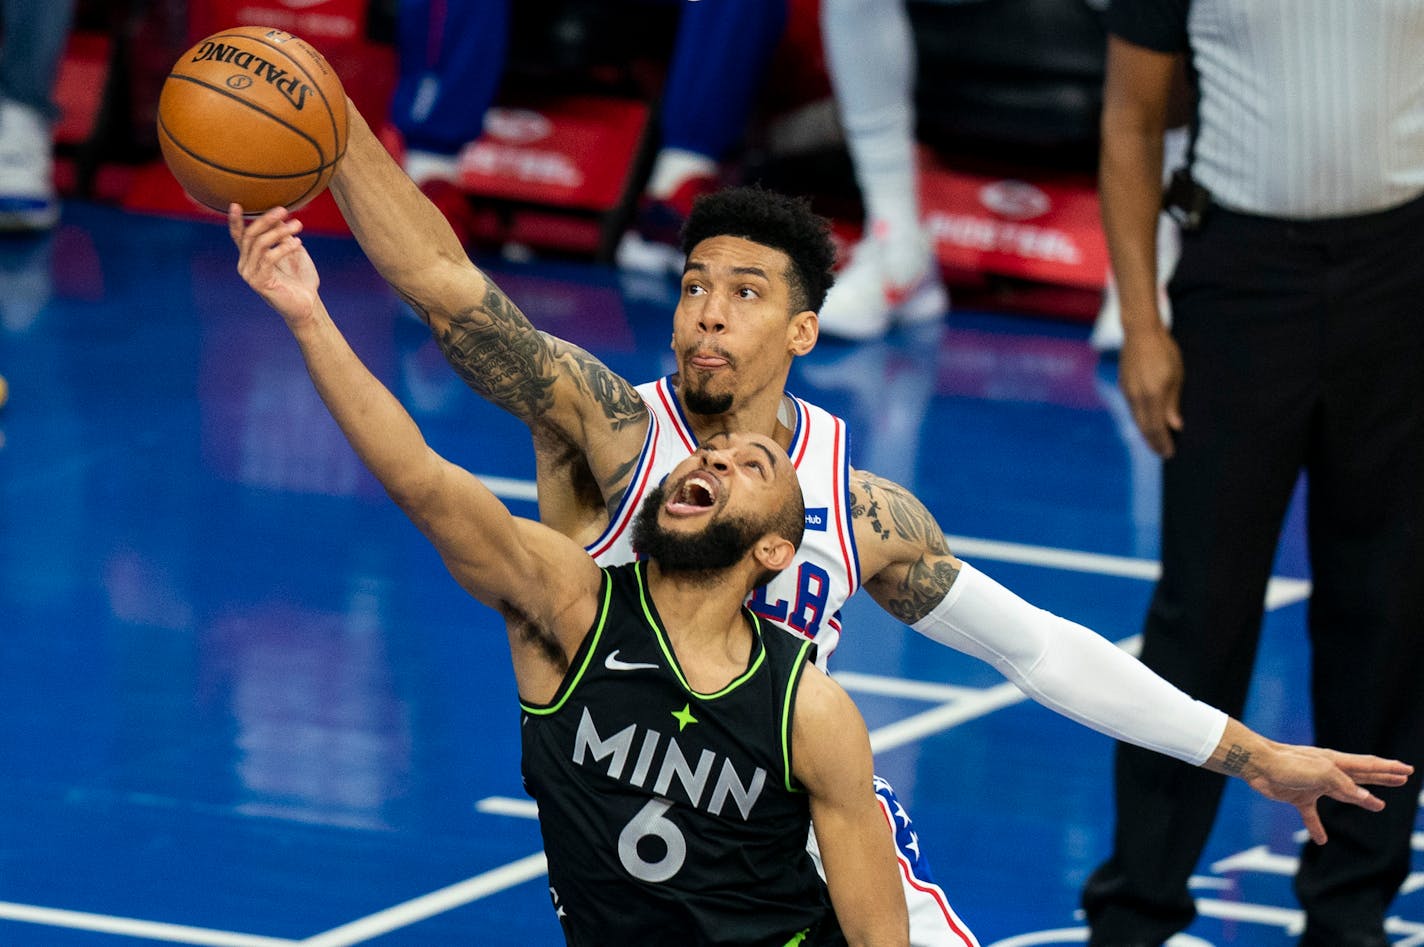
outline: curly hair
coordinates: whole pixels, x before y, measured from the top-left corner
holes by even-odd
[[[685,255],[704,240],[719,236],[734,236],[782,251],[790,258],[789,280],[794,311],[819,310],[834,279],[835,247],[830,237],[829,222],[812,211],[809,200],[782,194],[756,186],[740,186],[701,196],[695,201],[682,231],[682,249]]]

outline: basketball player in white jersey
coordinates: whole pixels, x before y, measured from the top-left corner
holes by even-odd
[[[583,543],[604,563],[628,557],[627,521],[643,494],[710,435],[742,431],[772,437],[796,462],[807,509],[807,534],[795,562],[749,603],[754,612],[818,643],[824,661],[839,638],[838,608],[862,584],[888,612],[928,637],[989,662],[1033,699],[1103,733],[1220,772],[1241,776],[1269,797],[1296,801],[1313,836],[1321,833],[1313,802],[1274,780],[1306,756],[1347,781],[1329,752],[1271,744],[1219,711],[1185,696],[1093,631],[1032,606],[952,554],[939,527],[922,504],[903,487],[848,466],[844,422],[784,392],[793,359],[810,351],[817,340],[817,311],[832,280],[833,248],[824,222],[800,202],[756,189],[738,189],[701,199],[683,235],[687,260],[672,328],[678,375],[637,389],[582,350],[540,332],[471,261],[445,221],[394,162],[350,103],[349,146],[331,186],[347,222],[379,272],[426,321],[450,363],[471,387],[529,424],[537,447],[541,520]],[[928,878],[907,824],[897,819],[912,942],[917,947],[962,947],[978,943]],[[1367,791],[1335,781],[1346,801],[1374,807]]]

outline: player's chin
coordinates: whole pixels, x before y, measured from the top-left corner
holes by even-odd
[[[733,377],[720,374],[712,378],[691,376],[683,383],[681,395],[684,406],[694,414],[714,415],[726,413],[733,408],[735,401],[735,386]]]

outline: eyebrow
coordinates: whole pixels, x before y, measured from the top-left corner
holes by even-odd
[[[766,456],[769,463],[774,470],[777,463],[776,454],[763,444],[759,442],[751,441],[750,446],[760,449]],[[703,439],[702,446],[707,446],[708,442],[714,439],[723,438],[730,439],[732,432],[721,431],[713,434]]]
[[[734,275],[749,275],[758,277],[769,282],[771,278],[763,267],[756,266],[739,266],[731,268],[730,272]],[[688,260],[684,267],[684,274],[690,271],[696,271],[700,273],[708,273],[709,267],[704,262]]]
[[[773,452],[763,444],[757,442],[753,442],[752,446],[762,450],[766,455],[772,470],[777,469],[777,461]]]

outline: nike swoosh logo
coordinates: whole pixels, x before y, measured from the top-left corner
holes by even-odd
[[[626,671],[642,669],[657,669],[660,665],[648,663],[635,663],[625,662],[618,659],[619,650],[615,650],[606,657],[604,664],[609,670],[620,671]]]

